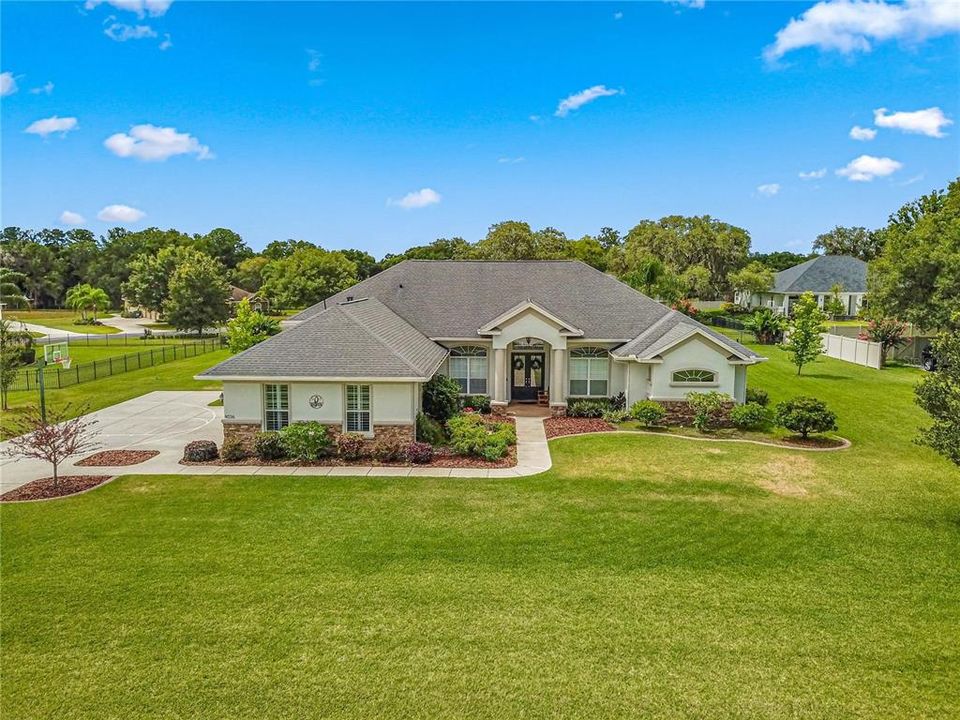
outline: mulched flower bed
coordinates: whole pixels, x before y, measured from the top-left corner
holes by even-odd
[[[32,481],[20,487],[5,493],[0,497],[0,502],[10,502],[52,499],[76,494],[89,490],[110,480],[112,476],[104,475],[80,475],[76,476],[59,476],[58,486],[54,487],[52,477],[44,478]]]
[[[596,418],[553,417],[543,420],[547,439],[568,435],[597,432],[608,432],[614,430],[613,426],[602,419]]]
[[[109,450],[96,453],[74,464],[78,466],[106,467],[115,466],[126,466],[138,464],[159,455],[159,451],[155,450]]]
[[[385,462],[368,457],[349,460],[337,457],[325,458],[316,462],[302,462],[294,460],[285,460],[267,461],[252,457],[236,461],[227,461],[220,459],[207,462],[194,462],[181,460],[179,464],[193,466],[228,466],[299,467],[339,467],[343,466],[360,467],[370,466],[379,467],[448,468],[501,468],[514,467],[517,463],[516,446],[509,446],[507,456],[496,461],[489,461],[476,457],[457,455],[447,448],[436,448],[433,461],[425,464],[415,464],[403,461],[393,462]]]

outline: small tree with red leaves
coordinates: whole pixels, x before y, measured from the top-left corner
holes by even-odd
[[[47,409],[47,420],[43,420],[39,407],[31,406],[19,423],[19,429],[22,434],[9,440],[10,448],[3,453],[13,457],[43,460],[53,465],[53,486],[57,488],[59,479],[58,472],[59,465],[72,456],[99,449],[99,445],[92,437],[91,428],[97,421],[84,419],[86,408],[80,408],[76,417],[68,418],[71,413],[69,404],[58,410]]]

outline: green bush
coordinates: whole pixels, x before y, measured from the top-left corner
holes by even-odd
[[[242,460],[248,457],[248,453],[246,448],[242,442],[236,438],[232,438],[224,441],[220,453],[222,459],[229,462],[234,462]]]
[[[747,402],[747,403],[733,407],[730,412],[730,419],[734,426],[741,429],[753,430],[761,428],[769,422],[770,418],[770,413],[762,404],[755,402]]]
[[[460,411],[459,385],[453,380],[441,374],[437,374],[423,386],[422,404],[424,413],[441,423],[446,422]]]
[[[569,401],[567,409],[567,416],[571,417],[588,418],[602,418],[603,414],[612,407],[609,398],[598,398],[596,399],[574,399]]]
[[[760,388],[747,387],[745,401],[749,403],[752,402],[766,407],[769,403],[769,397],[768,392]]]
[[[373,450],[373,456],[383,462],[396,462],[404,457],[405,445],[400,440],[393,438],[383,438],[378,440],[374,443]]]
[[[450,435],[451,446],[457,454],[479,457],[489,460],[495,460],[504,456],[507,452],[508,447],[516,442],[516,434],[514,426],[508,423],[487,423],[477,414],[460,414],[450,419],[447,424]]]
[[[491,401],[488,395],[469,395],[461,398],[461,409],[465,409],[470,408],[475,411],[484,414],[489,414],[491,411]]]
[[[694,412],[693,426],[702,432],[715,427],[719,424],[727,404],[732,402],[733,398],[724,393],[713,391],[706,393],[700,393],[692,392],[687,395],[687,400]]]
[[[636,401],[631,407],[630,413],[633,418],[644,425],[648,427],[661,425],[667,414],[667,411],[661,403],[651,400]]]
[[[282,438],[278,432],[260,432],[255,436],[254,443],[254,454],[261,460],[268,461],[284,459],[287,455],[284,446]]]
[[[837,429],[836,422],[836,415],[828,409],[824,402],[812,397],[800,396],[787,401],[777,404],[775,420],[778,425],[799,434],[805,439],[810,433],[819,433]]]
[[[366,439],[362,434],[356,433],[344,433],[337,436],[336,442],[337,452],[342,459],[353,460],[360,459],[368,454]]]
[[[424,442],[415,442],[410,444],[405,449],[404,454],[406,461],[416,464],[426,464],[432,462],[434,455],[434,449],[432,445]]]
[[[208,440],[196,440],[188,443],[184,449],[183,460],[190,462],[202,462],[211,461],[217,459],[219,452],[215,442]]]
[[[624,409],[610,409],[603,414],[602,419],[607,422],[613,424],[618,424],[628,420],[632,417],[630,412]]]
[[[428,443],[435,446],[445,444],[447,439],[442,425],[432,418],[422,413],[418,413],[416,421],[416,436],[418,441]]]
[[[328,429],[325,425],[314,421],[301,421],[286,426],[279,433],[284,451],[289,457],[302,461],[316,461],[328,453],[331,446],[331,441]]]

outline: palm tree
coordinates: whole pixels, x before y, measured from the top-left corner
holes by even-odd
[[[0,307],[10,307],[19,308],[28,305],[28,299],[20,287],[20,283],[26,278],[25,274],[6,267],[0,267]]]
[[[83,320],[87,320],[86,311],[92,311],[92,322],[97,323],[97,311],[108,309],[110,305],[110,298],[104,289],[94,287],[85,283],[70,288],[66,295],[66,303],[68,307],[80,312]]]

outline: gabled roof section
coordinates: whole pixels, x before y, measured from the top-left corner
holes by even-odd
[[[800,293],[809,291],[817,293],[830,292],[833,286],[839,283],[846,293],[866,293],[867,263],[853,256],[822,255],[777,273],[772,290],[777,293]]]
[[[582,336],[584,332],[573,324],[559,317],[548,310],[528,299],[503,313],[479,328],[478,334],[492,334],[498,332],[503,324],[530,309],[561,327],[561,333],[572,336]]]
[[[610,352],[615,357],[635,357],[639,360],[650,360],[694,335],[700,335],[730,352],[736,359],[746,363],[761,362],[764,358],[741,344],[677,311],[671,310],[667,316],[634,339]]]
[[[370,298],[332,306],[313,317],[217,365],[198,376],[221,379],[266,377],[291,378],[340,378],[427,379],[432,376],[448,353],[376,299]]]
[[[479,329],[528,300],[582,331],[585,338],[623,340],[635,337],[669,312],[667,308],[616,279],[578,261],[444,261],[406,260],[327,299],[326,307],[354,298],[374,297],[430,338],[475,338]],[[293,322],[309,319],[324,310],[324,303],[319,303],[290,318]]]

